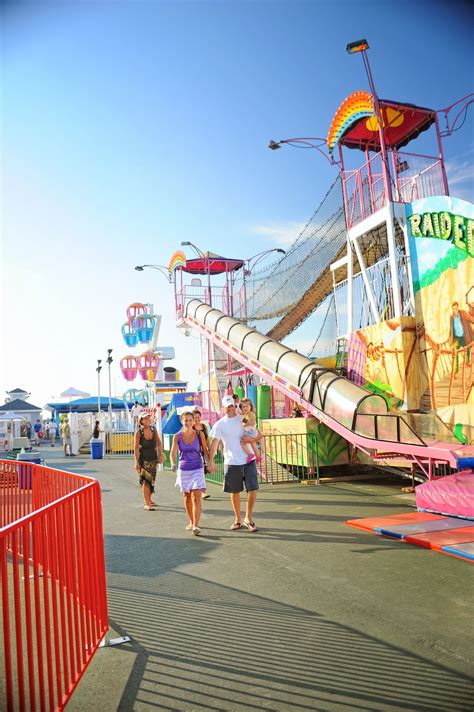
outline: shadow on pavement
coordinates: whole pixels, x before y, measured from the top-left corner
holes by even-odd
[[[436,712],[458,712],[472,709],[473,688],[468,678],[445,667],[313,612],[192,576],[182,572],[170,571],[155,579],[135,579],[129,575],[115,575],[108,588],[111,625],[119,634],[128,635],[133,639],[127,649],[134,654],[134,661],[118,707],[121,711],[154,708],[161,710],[358,710]],[[184,563],[187,558],[184,546],[176,563]],[[114,620],[127,621],[126,630],[114,624]],[[164,542],[155,539],[158,548]],[[152,556],[152,566],[159,562]]]

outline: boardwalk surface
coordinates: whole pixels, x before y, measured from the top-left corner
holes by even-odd
[[[204,503],[203,536],[198,538],[185,531],[186,522],[172,472],[160,472],[157,498],[160,504],[158,512],[143,511],[130,459],[95,460],[61,458],[57,452],[49,464],[99,477],[103,492],[109,611],[112,635],[129,635],[132,642],[120,647],[99,650],[68,706],[68,711],[159,710],[209,711],[214,710],[409,710],[425,712],[472,710],[473,630],[473,567],[461,561],[381,538],[347,527],[344,520],[407,511],[414,501],[393,485],[361,484],[263,487],[254,513],[260,532],[229,532],[232,519],[227,498],[211,484],[211,499]]]

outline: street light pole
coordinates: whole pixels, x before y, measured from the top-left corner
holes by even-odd
[[[138,271],[142,272],[146,268],[151,268],[161,272],[166,278],[168,282],[171,282],[172,280],[168,270],[164,265],[146,264],[142,265],[139,265],[135,266],[135,270]]]
[[[245,276],[250,276],[257,263],[267,255],[273,253],[279,253],[286,256],[286,251],[281,248],[273,248],[259,253],[244,261],[246,262]]]
[[[113,450],[113,437],[112,414],[111,386],[111,365],[113,361],[112,355],[112,349],[107,349],[107,357],[106,362],[108,365],[108,370],[109,392],[109,413],[110,445],[110,452],[114,451]]]
[[[101,363],[101,359],[97,359],[97,366],[96,370],[98,375],[98,394],[97,398],[98,402],[98,418],[100,419],[101,406],[100,399],[100,372],[102,368]]]

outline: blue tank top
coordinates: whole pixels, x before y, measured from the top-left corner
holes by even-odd
[[[188,444],[184,440],[181,432],[178,433],[179,465],[180,470],[185,471],[197,470],[203,467],[203,461],[201,453],[201,449],[199,436],[196,432],[196,436],[192,442]]]

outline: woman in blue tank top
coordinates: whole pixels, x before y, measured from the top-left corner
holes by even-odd
[[[204,457],[208,458],[208,449],[206,441],[202,432],[198,432],[193,428],[194,422],[193,413],[187,412],[181,415],[182,429],[174,437],[170,456],[173,470],[176,470],[176,458],[178,454],[179,462],[176,485],[183,492],[185,509],[189,519],[189,523],[186,528],[196,535],[201,533],[199,526],[201,511],[201,502],[202,492],[206,490],[203,453]]]

